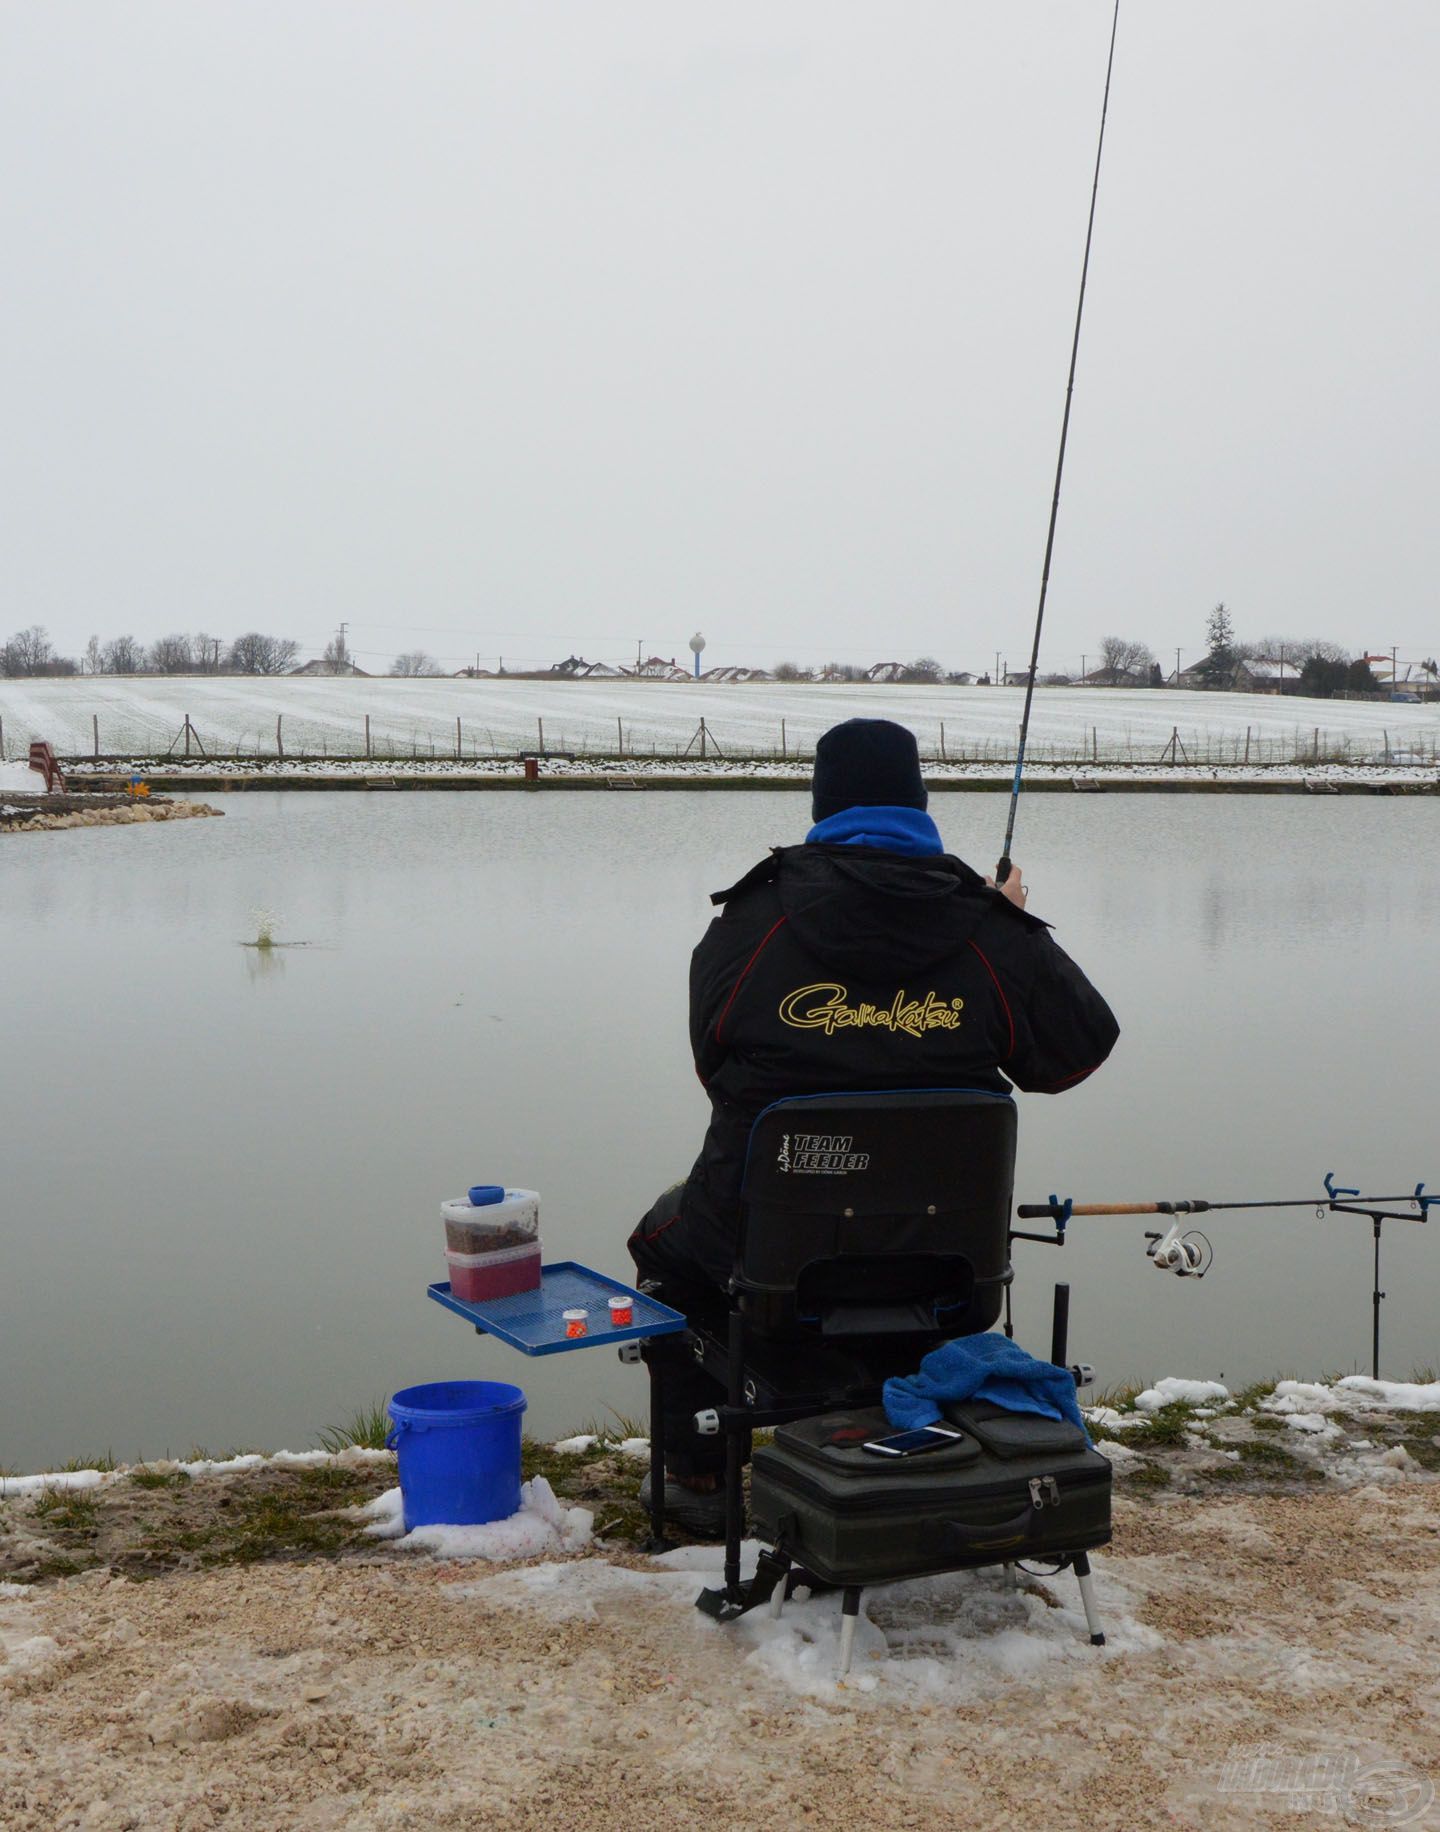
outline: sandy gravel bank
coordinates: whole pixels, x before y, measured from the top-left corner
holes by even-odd
[[[0,1591],[0,1827],[197,1832],[202,1828],[631,1828],[1218,1827],[1440,1824],[1429,1781],[1440,1774],[1440,1491],[1429,1476],[1346,1490],[1135,1495],[1117,1500],[1115,1545],[1095,1562],[1112,1645],[1092,1651],[1080,1635],[1072,1579],[1035,1580],[1018,1596],[984,1573],[872,1592],[853,1681],[841,1690],[832,1677],[837,1608],[829,1597],[791,1605],[782,1624],[713,1625],[690,1606],[711,1551],[692,1549],[660,1564],[613,1547],[505,1568],[438,1562],[383,1543],[340,1560],[177,1571],[147,1583],[95,1569],[44,1587]]]

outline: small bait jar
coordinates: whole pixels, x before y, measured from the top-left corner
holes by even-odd
[[[633,1325],[633,1300],[630,1295],[616,1295],[610,1296],[608,1303],[609,1321],[612,1327],[628,1327]]]
[[[581,1338],[588,1334],[588,1311],[583,1308],[573,1308],[562,1311],[562,1319],[565,1325],[565,1335],[567,1339]]]

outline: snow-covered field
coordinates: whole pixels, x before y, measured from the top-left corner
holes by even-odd
[[[820,732],[856,714],[893,718],[913,727],[927,756],[945,756],[996,761],[1013,755],[1024,692],[1011,688],[423,680],[88,677],[62,680],[0,680],[0,711],[5,755],[14,759],[36,737],[48,738],[61,754],[88,754],[98,738],[101,753],[163,754],[179,737],[187,714],[207,751],[276,753],[278,718],[285,752],[363,755],[367,714],[373,752],[455,757],[457,733],[466,758],[538,747],[542,729],[546,749],[614,753],[617,748],[674,755],[695,743],[700,720],[707,722],[707,751],[746,756],[811,749]],[[1170,690],[1037,689],[1032,717],[1031,757],[1156,760],[1176,727],[1190,757],[1214,763],[1244,761],[1268,763],[1348,754],[1356,760],[1382,757],[1388,744],[1405,761],[1433,760],[1440,737],[1440,702],[1415,706]]]

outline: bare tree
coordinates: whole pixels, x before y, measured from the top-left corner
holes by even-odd
[[[41,626],[35,625],[14,634],[0,647],[0,673],[9,676],[34,676],[54,671],[52,665],[56,659],[47,631]]]
[[[222,666],[223,640],[198,631],[191,639],[191,649],[193,664],[197,672],[204,674],[220,672]]]
[[[942,676],[941,664],[933,657],[920,657],[910,663],[905,672],[905,680],[915,682],[938,682]]]
[[[236,638],[229,651],[228,664],[233,673],[270,676],[284,673],[292,667],[299,652],[299,644],[292,639],[282,639],[252,630]]]
[[[176,675],[191,672],[193,665],[190,638],[182,634],[173,634],[158,639],[150,646],[147,659],[150,667],[154,672],[164,675]]]
[[[336,674],[340,673],[352,665],[350,655],[343,634],[339,632],[326,646],[322,658]]]
[[[99,636],[93,633],[86,645],[84,664],[85,671],[91,675],[98,675],[101,671],[101,646]]]
[[[443,671],[435,659],[423,650],[415,650],[397,655],[390,669],[391,676],[406,677],[439,677]]]
[[[1114,684],[1123,676],[1135,676],[1148,678],[1155,663],[1155,657],[1149,646],[1138,640],[1107,636],[1101,642],[1101,674]]]
[[[789,661],[783,661],[776,665],[775,674],[776,682],[793,682],[805,678],[803,672],[796,663]]]
[[[1242,659],[1280,660],[1282,656],[1287,663],[1294,662],[1298,668],[1313,656],[1325,662],[1349,664],[1350,652],[1341,645],[1330,640],[1312,637],[1291,637],[1268,635],[1254,641],[1235,645],[1235,653]]]
[[[131,674],[140,672],[143,665],[143,653],[141,647],[132,635],[123,635],[106,642],[101,651],[101,669],[108,674]]]

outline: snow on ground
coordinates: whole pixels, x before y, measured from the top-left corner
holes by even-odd
[[[241,1473],[265,1467],[286,1468],[316,1468],[329,1465],[350,1466],[393,1461],[392,1452],[353,1446],[337,1452],[314,1450],[299,1452],[281,1450],[270,1454],[246,1453],[223,1459],[176,1460],[167,1458],[149,1461],[142,1467],[157,1474],[181,1474],[192,1479]],[[129,1465],[105,1470],[93,1469],[53,1471],[26,1475],[0,1475],[0,1502],[50,1491],[58,1493],[108,1487],[126,1480],[131,1473]]]
[[[594,1516],[590,1509],[562,1505],[543,1475],[522,1484],[520,1509],[511,1517],[480,1525],[423,1525],[404,1532],[402,1490],[395,1486],[358,1510],[371,1524],[365,1529],[372,1537],[400,1540],[406,1549],[426,1551],[445,1559],[474,1559],[502,1562],[558,1551],[576,1551],[590,1543]]]
[[[21,796],[45,794],[45,781],[43,775],[31,769],[27,761],[0,761],[0,803]]]
[[[92,714],[98,722],[100,751],[160,754],[179,736],[187,713],[208,750],[276,753],[276,717],[281,717],[286,754],[323,751],[363,755],[365,717],[370,715],[372,748],[454,758],[458,717],[464,757],[537,747],[542,719],[546,748],[614,752],[622,732],[626,748],[674,755],[692,742],[704,717],[711,747],[750,755],[799,749],[809,753],[821,731],[854,715],[889,717],[913,727],[927,756],[940,754],[942,722],[947,756],[1011,757],[1024,699],[1023,689],[769,684],[752,685],[302,678],[102,677],[0,681],[0,717],[10,755],[36,737],[48,737],[63,754],[85,754],[93,748]],[[1156,760],[1177,726],[1188,751],[1208,762],[1240,762],[1250,731],[1250,761],[1271,762],[1307,756],[1318,742],[1321,755],[1347,746],[1358,761],[1394,747],[1433,760],[1440,731],[1440,703],[1413,705],[1160,690],[1053,688],[1035,694],[1030,743],[1034,760],[1089,755],[1093,736],[1102,757]]]

